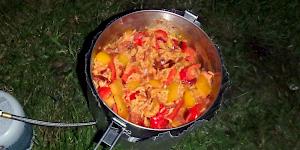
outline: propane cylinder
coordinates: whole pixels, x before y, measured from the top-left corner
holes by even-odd
[[[28,124],[18,121],[0,117],[0,150],[26,150],[31,149],[32,144],[33,132],[32,125]],[[5,92],[0,90],[0,113],[5,112],[20,116],[25,117],[25,114],[22,107],[16,99],[11,95]]]

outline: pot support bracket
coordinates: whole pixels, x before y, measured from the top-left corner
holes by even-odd
[[[127,126],[118,120],[114,118],[113,117],[112,121],[106,131],[103,135],[99,142],[97,144],[94,150],[97,150],[100,145],[101,144],[103,143],[110,147],[108,148],[111,150],[114,146],[118,140],[125,131],[125,127]]]

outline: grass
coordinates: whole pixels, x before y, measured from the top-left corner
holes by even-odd
[[[24,1],[19,0],[13,1],[1,0],[0,8],[0,89],[8,92],[15,96],[24,107],[27,116],[47,120],[70,122],[75,122],[92,119],[83,96],[76,73],[77,56],[87,35],[92,31],[103,21],[113,15],[129,9],[160,8],[167,8],[188,9],[199,15],[204,29],[221,48],[232,83],[231,87],[226,93],[223,106],[215,118],[205,124],[176,145],[173,149],[293,149],[300,149],[300,92],[299,88],[300,84],[300,25],[300,3],[296,0],[285,1],[275,0],[213,1],[185,1],[181,0],[171,1],[164,0],[142,1],[119,1],[115,0],[105,1],[79,1],[75,0],[39,1],[28,0]],[[97,129],[93,127],[66,129],[57,129],[41,127],[34,127],[35,133],[35,143],[33,149],[93,149],[93,138]],[[127,149],[121,146],[117,149]]]

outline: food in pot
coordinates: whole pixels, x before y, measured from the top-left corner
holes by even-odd
[[[177,127],[192,121],[196,119],[205,112],[211,100],[210,96],[214,74],[201,66],[201,63],[197,56],[196,50],[192,47],[190,42],[185,39],[179,34],[158,28],[148,28],[141,31],[131,30],[126,32],[120,37],[101,48],[99,47],[100,51],[95,55],[92,65],[92,75],[94,85],[97,89],[99,95],[105,104],[116,113],[123,118],[135,124],[150,128],[161,129]]]

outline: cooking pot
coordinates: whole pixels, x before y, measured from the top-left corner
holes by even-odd
[[[204,31],[200,28],[200,24],[195,15],[187,11],[183,11],[173,10],[169,11],[165,10],[139,10],[121,16],[106,24],[97,32],[92,41],[88,51],[85,55],[85,73],[88,89],[88,97],[89,107],[94,117],[97,122],[97,126],[100,131],[106,130],[103,135],[98,144],[104,143],[112,148],[120,138],[131,143],[142,143],[146,141],[154,143],[153,142],[172,140],[183,135],[185,133],[190,132],[195,127],[200,125],[203,121],[211,118],[221,103],[222,94],[228,80],[228,76],[221,58],[218,47],[213,43]],[[184,38],[188,40],[196,50],[197,56],[200,60],[202,66],[208,70],[214,72],[214,77],[212,87],[212,91],[210,95],[212,100],[206,112],[196,120],[178,127],[166,129],[154,129],[137,125],[130,122],[122,118],[108,107],[101,99],[93,83],[91,71],[93,61],[96,55],[105,45],[121,36],[125,31],[134,29],[138,30],[142,30],[146,27],[156,25],[162,28],[171,28],[174,32],[182,34]],[[165,148],[167,142],[163,144]]]

